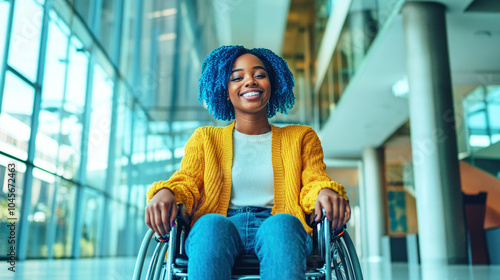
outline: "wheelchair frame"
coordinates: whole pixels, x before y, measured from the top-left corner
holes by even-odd
[[[330,280],[351,279],[356,280],[363,279],[361,268],[354,246],[345,228],[334,231],[329,230],[331,226],[331,222],[327,220],[324,214],[325,210],[323,209],[323,219],[314,226],[317,243],[317,249],[321,261],[318,267],[308,267],[306,273],[306,279],[313,280],[320,280],[318,279]],[[190,216],[186,213],[182,204],[179,205],[178,215],[176,219],[176,224],[167,236],[161,237],[155,234],[154,238],[157,243],[150,261],[146,274],[146,279],[163,280],[188,279],[187,270],[187,261],[184,260],[184,265],[179,265],[176,262],[176,256],[180,256],[184,254],[184,241],[187,236],[190,225]],[[153,238],[153,231],[149,229],[143,239],[138,255],[134,271],[133,280],[140,280],[142,275],[143,267],[146,256],[150,243]],[[247,275],[232,275],[232,279],[248,280],[249,279],[260,279],[260,275],[252,273]]]

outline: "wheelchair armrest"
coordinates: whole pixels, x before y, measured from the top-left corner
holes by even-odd
[[[316,225],[318,222],[314,220],[314,212],[311,214],[306,214],[305,217],[306,224],[310,227],[314,229],[316,226]]]
[[[178,223],[182,223],[189,228],[191,224],[191,217],[187,212],[186,207],[184,204],[180,203],[178,205],[178,210],[176,219]]]
[[[180,203],[178,205],[178,209],[176,218],[176,222],[177,226],[182,226],[180,227],[187,229],[189,232],[190,228],[191,222],[191,217],[187,212],[186,207],[184,204]],[[165,242],[169,240],[169,237],[172,232],[173,228],[172,227],[170,233],[163,235],[165,236],[161,236],[155,232],[154,236],[157,241]]]
[[[312,228],[316,230],[318,224],[324,224],[331,227],[331,222],[327,220],[326,213],[325,209],[322,209],[322,217],[320,221],[315,221],[313,217],[309,217],[309,226]],[[345,224],[341,227],[343,228],[336,229],[335,228],[334,233],[338,234],[339,233],[346,229],[346,224]],[[311,214],[310,216],[312,216]]]

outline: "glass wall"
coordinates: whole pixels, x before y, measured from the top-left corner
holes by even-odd
[[[403,1],[399,0],[353,0],[343,26],[328,69],[325,77],[317,77],[323,80],[321,88],[319,92],[319,118],[321,127],[328,120],[330,113],[334,108],[351,79],[355,74],[379,31],[391,16],[395,15]],[[314,37],[316,52],[318,49],[330,15],[335,8],[337,1],[327,0],[316,0],[316,21]]]
[[[0,111],[0,122],[2,129],[2,137],[4,140],[5,149],[1,149],[19,159],[24,160],[28,159],[28,147],[32,125],[32,117],[34,102],[35,91],[32,85],[25,82],[22,78],[10,71],[6,71],[4,78],[5,82],[4,87],[4,91]]]
[[[33,258],[47,257],[49,232],[51,226],[49,223],[52,219],[52,208],[54,204],[55,185],[56,185],[54,176],[38,169],[33,169],[32,175],[33,177],[33,183],[31,187],[31,205],[28,217],[30,237],[28,241],[28,251],[27,256]]]
[[[92,95],[89,108],[91,111],[88,136],[86,176],[86,182],[90,185],[103,190],[106,188],[106,174],[108,166],[108,153],[110,141],[111,112],[112,108],[113,81],[105,72],[100,65],[96,64],[93,69],[93,76]]]
[[[0,1],[0,71],[2,71],[3,73],[4,55],[5,47],[6,43],[8,26],[7,26],[9,21],[10,15],[9,11],[11,7],[10,1]]]
[[[345,21],[357,21],[356,23],[350,22],[351,25],[355,25],[355,27],[352,31],[352,36],[358,37],[353,41],[360,42],[364,41],[363,36],[373,37],[377,31],[384,25],[391,15],[398,11],[398,7],[405,1],[399,0],[352,0],[352,1],[349,13],[350,18]],[[329,19],[336,7],[334,6],[342,0],[314,0],[315,10],[314,37],[314,50],[318,52]]]
[[[492,86],[479,86],[463,99],[463,106],[466,117],[466,121],[468,141],[469,147],[474,150],[490,146],[500,141],[500,86]]]
[[[19,214],[22,206],[23,190],[23,186],[25,179],[26,165],[20,161],[14,160],[1,154],[0,155],[0,184],[1,188],[0,195],[0,225],[2,229],[0,232],[0,237],[4,242],[0,242],[0,251],[5,257],[10,248],[10,244],[7,242],[10,235],[12,234],[10,230],[3,230],[10,228],[6,227],[12,222],[19,221],[20,216]],[[16,237],[19,236],[19,227],[16,227],[14,233]],[[0,142],[2,146],[1,151],[5,148],[3,138]],[[13,202],[11,198],[14,198],[14,205],[8,204]],[[13,173],[12,165],[13,163],[15,172]],[[0,134],[1,137],[4,134]]]
[[[470,164],[500,179],[500,157],[498,151],[500,143],[500,86],[494,80],[489,84],[456,87],[457,95],[461,97],[461,104],[456,104],[457,111],[455,114],[455,120],[458,127],[457,132],[457,136],[460,152],[459,157]]]
[[[197,101],[197,85],[201,60],[215,45],[212,17],[196,10],[206,7],[193,0],[127,0],[91,1],[69,0],[46,1],[42,0],[0,1],[0,223],[4,228],[10,220],[8,214],[12,181],[9,164],[16,164],[14,217],[21,226],[16,228],[17,258],[57,258],[135,255],[146,229],[143,219],[146,190],[156,180],[167,179],[178,166],[183,154],[182,148],[195,128],[215,122]],[[6,256],[8,243],[1,243],[0,256]],[[6,231],[0,231],[0,239],[7,240]],[[136,244],[127,247],[120,244]]]
[[[10,46],[8,58],[8,64],[21,74],[28,80],[32,82],[36,82],[41,35],[41,31],[43,15],[43,4],[44,0],[37,1],[31,0],[16,0],[15,3],[13,18],[13,23],[11,31]]]

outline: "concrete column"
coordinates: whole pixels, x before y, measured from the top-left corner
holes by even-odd
[[[383,253],[382,240],[386,230],[385,215],[385,205],[384,201],[385,190],[384,161],[384,150],[368,147],[363,150],[364,176],[364,186],[365,192],[364,196],[366,221],[365,230],[368,231],[367,242],[367,259],[370,261],[382,261],[384,255]]]
[[[422,264],[466,263],[466,239],[457,154],[457,147],[454,126],[453,100],[452,93],[446,29],[445,8],[442,4],[430,2],[408,2],[402,7],[408,77],[410,90],[409,99],[409,112],[411,128],[412,154],[417,207],[420,257]]]

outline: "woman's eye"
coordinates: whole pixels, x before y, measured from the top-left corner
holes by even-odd
[[[234,77],[230,80],[233,81],[238,81],[242,79],[241,77]]]
[[[267,76],[264,74],[259,74],[255,76],[258,78],[264,78]]]

